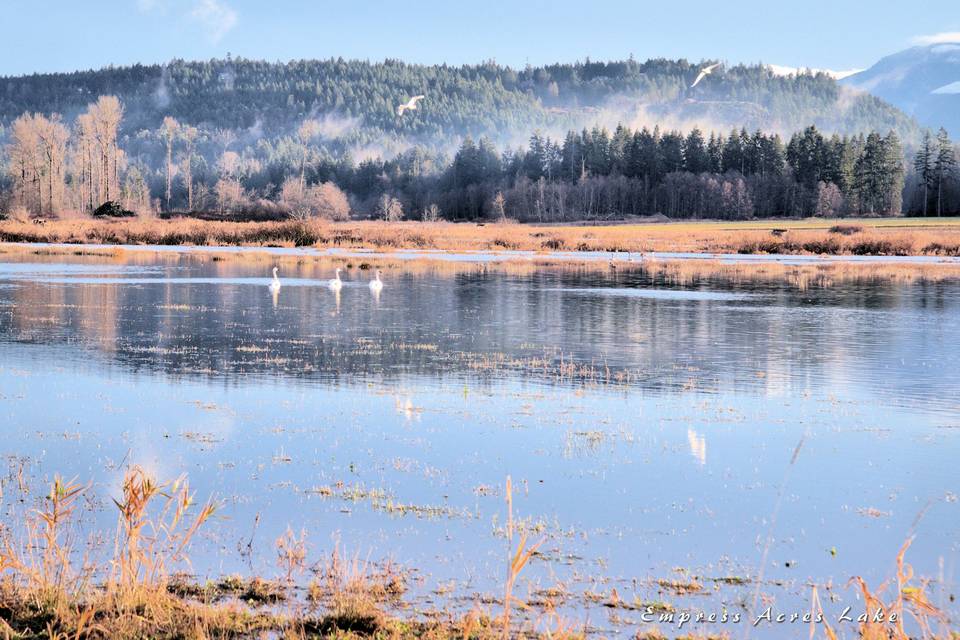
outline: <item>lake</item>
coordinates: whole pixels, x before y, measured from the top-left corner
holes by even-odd
[[[849,578],[858,574],[873,586],[894,575],[896,554],[908,536],[916,535],[907,557],[917,574],[933,579],[928,595],[956,618],[956,575],[960,536],[960,375],[960,281],[849,280],[801,287],[784,279],[669,278],[638,265],[615,269],[577,265],[511,267],[474,260],[386,265],[382,294],[372,295],[362,258],[342,257],[344,285],[339,295],[326,288],[334,266],[330,260],[280,261],[280,294],[269,292],[271,255],[213,260],[201,252],[161,254],[128,251],[112,256],[0,254],[0,426],[5,521],[13,523],[39,498],[54,473],[93,482],[82,531],[112,530],[123,469],[134,463],[167,480],[186,472],[198,497],[222,500],[217,518],[192,547],[190,569],[200,580],[235,573],[277,576],[275,540],[288,529],[306,531],[314,559],[336,547],[375,562],[390,561],[413,572],[408,598],[416,610],[468,608],[478,601],[496,613],[507,561],[505,481],[512,479],[514,517],[543,547],[522,574],[515,593],[533,601],[555,596],[566,619],[606,635],[633,634],[643,611],[611,602],[666,603],[678,610],[715,611],[809,610],[811,585],[818,584],[826,611],[864,608]],[[782,638],[776,626],[717,625],[683,628]],[[31,496],[26,503],[14,499],[14,478],[22,471]]]

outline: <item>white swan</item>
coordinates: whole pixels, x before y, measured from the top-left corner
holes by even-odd
[[[369,282],[369,289],[374,293],[379,293],[383,288],[383,283],[380,278],[382,272],[378,269],[375,273],[375,278]]]
[[[406,110],[417,110],[417,102],[425,97],[424,95],[418,95],[411,98],[407,103],[399,105],[397,108],[397,115],[401,117]]]
[[[278,276],[278,268],[274,267],[272,271],[273,273],[273,280],[269,286],[269,290],[273,293],[279,292],[281,286],[281,282]]]
[[[336,268],[336,277],[330,280],[328,284],[329,288],[334,291],[339,292],[342,287],[342,282],[340,278],[341,268]]]
[[[716,68],[720,66],[720,62],[715,64],[711,65],[704,68],[700,71],[695,80],[690,87],[691,89],[695,87],[702,79],[713,72]]]

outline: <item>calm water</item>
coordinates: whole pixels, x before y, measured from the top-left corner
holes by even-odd
[[[569,594],[561,606],[568,618],[609,634],[634,632],[640,612],[607,608],[583,594],[617,591],[624,600],[665,601],[680,609],[711,611],[752,606],[756,585],[727,585],[723,577],[759,578],[761,594],[784,611],[809,609],[809,584],[832,585],[828,612],[863,606],[846,582],[856,574],[875,584],[892,575],[896,553],[912,530],[917,536],[908,556],[917,573],[937,579],[930,596],[953,612],[960,533],[960,376],[960,282],[838,285],[800,290],[786,284],[738,284],[706,278],[684,286],[652,278],[641,271],[600,273],[567,266],[515,273],[468,264],[459,269],[389,269],[379,298],[365,286],[370,272],[349,268],[339,297],[325,287],[332,269],[312,264],[282,267],[283,287],[275,300],[268,290],[269,261],[204,261],[195,256],[49,257],[0,255],[0,455],[5,456],[6,521],[26,508],[10,498],[14,472],[22,464],[36,495],[53,473],[93,480],[95,496],[84,527],[112,528],[121,469],[135,462],[168,479],[187,472],[199,497],[214,494],[224,502],[221,517],[194,548],[192,570],[202,578],[236,571],[275,576],[273,541],[288,527],[307,530],[315,559],[338,544],[349,552],[417,570],[410,597],[421,606],[469,606],[478,595],[499,595],[506,559],[504,480],[513,477],[516,514],[548,542],[524,575],[521,595],[561,585]],[[696,579],[705,587],[702,595],[678,596],[655,581]],[[753,636],[783,636],[782,630],[761,626]],[[733,636],[747,635],[746,626],[726,626]],[[253,555],[238,553],[252,539]]]

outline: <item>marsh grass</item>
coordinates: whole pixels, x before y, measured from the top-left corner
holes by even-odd
[[[859,623],[860,636],[867,640],[877,640],[889,638],[896,640],[908,640],[912,637],[907,632],[904,625],[908,615],[913,620],[924,638],[936,638],[938,633],[948,633],[945,628],[935,629],[935,625],[948,623],[946,615],[931,603],[927,595],[928,581],[915,580],[913,569],[905,560],[906,553],[913,541],[913,537],[909,537],[903,544],[896,557],[896,573],[893,579],[882,583],[873,591],[861,577],[855,575],[850,582],[859,588],[865,603],[866,620]],[[876,623],[871,616],[877,609],[889,613],[896,613],[897,621],[895,625]],[[885,594],[891,591],[891,595],[885,599]]]
[[[185,478],[159,484],[137,466],[126,471],[120,498],[113,501],[119,512],[114,548],[102,573],[86,557],[77,563],[77,514],[91,487],[56,477],[41,505],[24,520],[21,532],[4,529],[0,543],[0,638],[7,640],[62,640],[155,638],[159,639],[258,638],[415,638],[492,640],[498,638],[582,639],[586,630],[564,620],[556,610],[556,600],[564,595],[563,587],[538,591],[541,601],[527,603],[513,594],[520,574],[537,555],[544,540],[529,544],[526,527],[515,519],[512,481],[508,477],[505,489],[508,556],[501,616],[495,619],[476,606],[463,616],[445,615],[427,621],[387,614],[404,607],[402,599],[407,589],[406,573],[393,565],[381,566],[341,553],[339,545],[318,563],[310,565],[306,533],[289,530],[275,542],[280,577],[274,582],[236,577],[198,586],[174,569],[189,564],[189,544],[215,516],[215,502],[196,503]],[[867,616],[858,626],[858,637],[870,640],[907,640],[913,637],[904,624],[908,618],[923,638],[955,638],[943,613],[927,597],[928,581],[917,579],[905,556],[913,538],[906,540],[896,557],[896,576],[872,590],[859,576],[849,582],[861,592]],[[899,615],[896,624],[876,624],[869,617],[877,608]],[[298,578],[309,571],[316,575],[306,590],[306,601],[297,597]],[[528,611],[535,605],[539,610],[518,625],[512,622],[512,610]],[[812,588],[810,614],[824,613],[816,586]],[[828,640],[840,637],[828,623],[819,627]],[[667,638],[655,629],[638,632],[636,637]],[[637,600],[628,610],[649,604]],[[94,577],[105,573],[106,578],[97,584]],[[675,591],[676,583],[659,585]],[[811,625],[811,639],[818,630]],[[667,612],[672,606],[657,605]]]
[[[0,630],[6,638],[62,638],[205,637],[208,631],[248,632],[270,626],[269,617],[229,608],[201,607],[169,593],[167,569],[185,560],[190,540],[213,514],[213,504],[208,503],[193,514],[193,499],[185,478],[164,486],[155,483],[137,466],[126,473],[122,498],[114,501],[120,512],[114,548],[105,582],[95,585],[96,567],[85,558],[79,568],[75,568],[78,503],[90,487],[56,477],[43,505],[25,519],[22,533],[5,530],[0,553]]]
[[[112,501],[119,512],[114,545],[103,570],[86,561],[76,568],[77,512],[91,486],[55,478],[41,509],[34,511],[18,532],[4,527],[0,541],[0,638],[7,640],[49,639],[58,640],[154,638],[158,639],[259,638],[470,638],[482,640],[511,636],[508,620],[496,621],[476,609],[465,616],[428,621],[390,617],[384,610],[402,608],[407,585],[406,573],[391,564],[376,566],[357,555],[345,557],[338,546],[323,560],[311,566],[306,533],[289,530],[275,542],[279,578],[273,582],[258,578],[230,577],[200,586],[175,569],[189,565],[189,544],[217,513],[214,501],[197,504],[185,476],[168,483],[159,483],[138,466],[126,471],[120,497]],[[526,547],[524,535],[510,566],[508,597],[516,576],[540,546]],[[527,637],[571,638],[555,611],[542,614],[552,618],[544,633],[522,632]],[[309,570],[317,575],[309,585],[305,602],[297,596],[298,579]]]
[[[327,247],[392,249],[435,249],[457,251],[612,251],[647,252],[652,251],[858,255],[960,255],[960,219],[946,219],[780,220],[733,222],[689,222],[595,226],[543,226],[502,223],[491,224],[357,221],[353,222],[295,221],[271,222],[225,222],[178,218],[168,220],[152,219],[107,220],[79,219],[50,220],[42,226],[11,219],[0,222],[0,242],[42,242],[75,244]]]

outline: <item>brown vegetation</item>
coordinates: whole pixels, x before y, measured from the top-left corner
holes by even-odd
[[[376,572],[356,557],[346,562],[336,548],[327,561],[308,566],[306,537],[289,532],[276,541],[279,580],[231,577],[201,586],[172,570],[186,562],[191,541],[212,517],[217,506],[211,500],[198,507],[185,477],[170,483],[158,483],[139,467],[132,467],[125,474],[121,498],[113,501],[119,512],[113,553],[99,566],[84,556],[76,567],[79,551],[74,545],[79,538],[78,512],[91,486],[56,478],[42,507],[25,519],[22,529],[0,528],[0,637],[6,639],[153,639],[282,637],[289,638],[492,638],[519,635],[534,637],[571,638],[581,636],[556,625],[543,634],[525,628],[510,628],[508,614],[496,619],[474,611],[461,619],[447,614],[428,621],[391,617],[384,612],[386,606],[398,606],[406,588],[405,577],[390,565]],[[306,603],[297,600],[295,580],[309,569],[318,575],[308,586]],[[512,562],[508,593],[521,567]],[[523,554],[524,563],[532,557],[534,548]]]
[[[512,589],[523,567],[535,557],[541,542],[527,547],[525,533],[514,521],[510,479],[506,485],[508,562],[501,617],[495,617],[475,609],[463,617],[447,614],[427,620],[403,618],[386,612],[402,608],[407,579],[391,565],[375,570],[356,556],[346,561],[336,548],[326,560],[309,566],[306,536],[289,531],[275,542],[279,579],[229,577],[203,586],[172,570],[186,561],[191,541],[212,517],[217,506],[211,500],[198,507],[184,476],[171,483],[158,483],[137,466],[125,474],[121,498],[113,501],[119,512],[113,552],[101,568],[73,547],[78,537],[78,514],[91,487],[56,478],[42,506],[25,519],[20,530],[0,528],[0,638],[11,639],[243,638],[270,637],[299,638],[470,638],[480,640],[515,637],[568,639],[583,637],[583,632],[564,622],[548,602],[535,624],[510,625],[510,609],[529,611],[533,604],[517,600]],[[862,595],[868,617],[859,626],[859,637],[868,639],[908,640],[907,620],[927,637],[953,638],[943,613],[928,600],[925,581],[915,579],[911,568],[904,560],[910,539],[897,554],[895,579],[872,591],[860,577],[851,579]],[[657,585],[674,592],[700,592],[701,583],[659,580]],[[296,579],[309,570],[315,574],[303,601],[297,597]],[[878,609],[898,619],[877,625],[870,617]],[[811,594],[811,611],[824,614],[816,585]],[[655,628],[641,629],[636,637],[666,638]],[[838,638],[828,622],[821,628],[826,639]],[[521,540],[514,551],[514,532],[519,529]],[[673,611],[668,604],[654,603],[661,611]],[[614,589],[610,606],[620,601]],[[880,598],[892,587],[889,602]]]
[[[673,252],[763,254],[877,255],[884,256],[923,255],[960,256],[960,224],[952,220],[932,224],[921,221],[902,221],[898,224],[835,224],[821,220],[819,225],[805,222],[698,223],[592,226],[540,226],[515,224],[393,223],[373,221],[351,222],[290,221],[280,222],[219,222],[183,218],[167,219],[96,220],[84,219],[52,220],[40,225],[23,220],[0,221],[0,241],[25,242],[223,246],[301,246],[391,249],[431,249],[457,251],[491,251],[514,250],[545,251]]]

